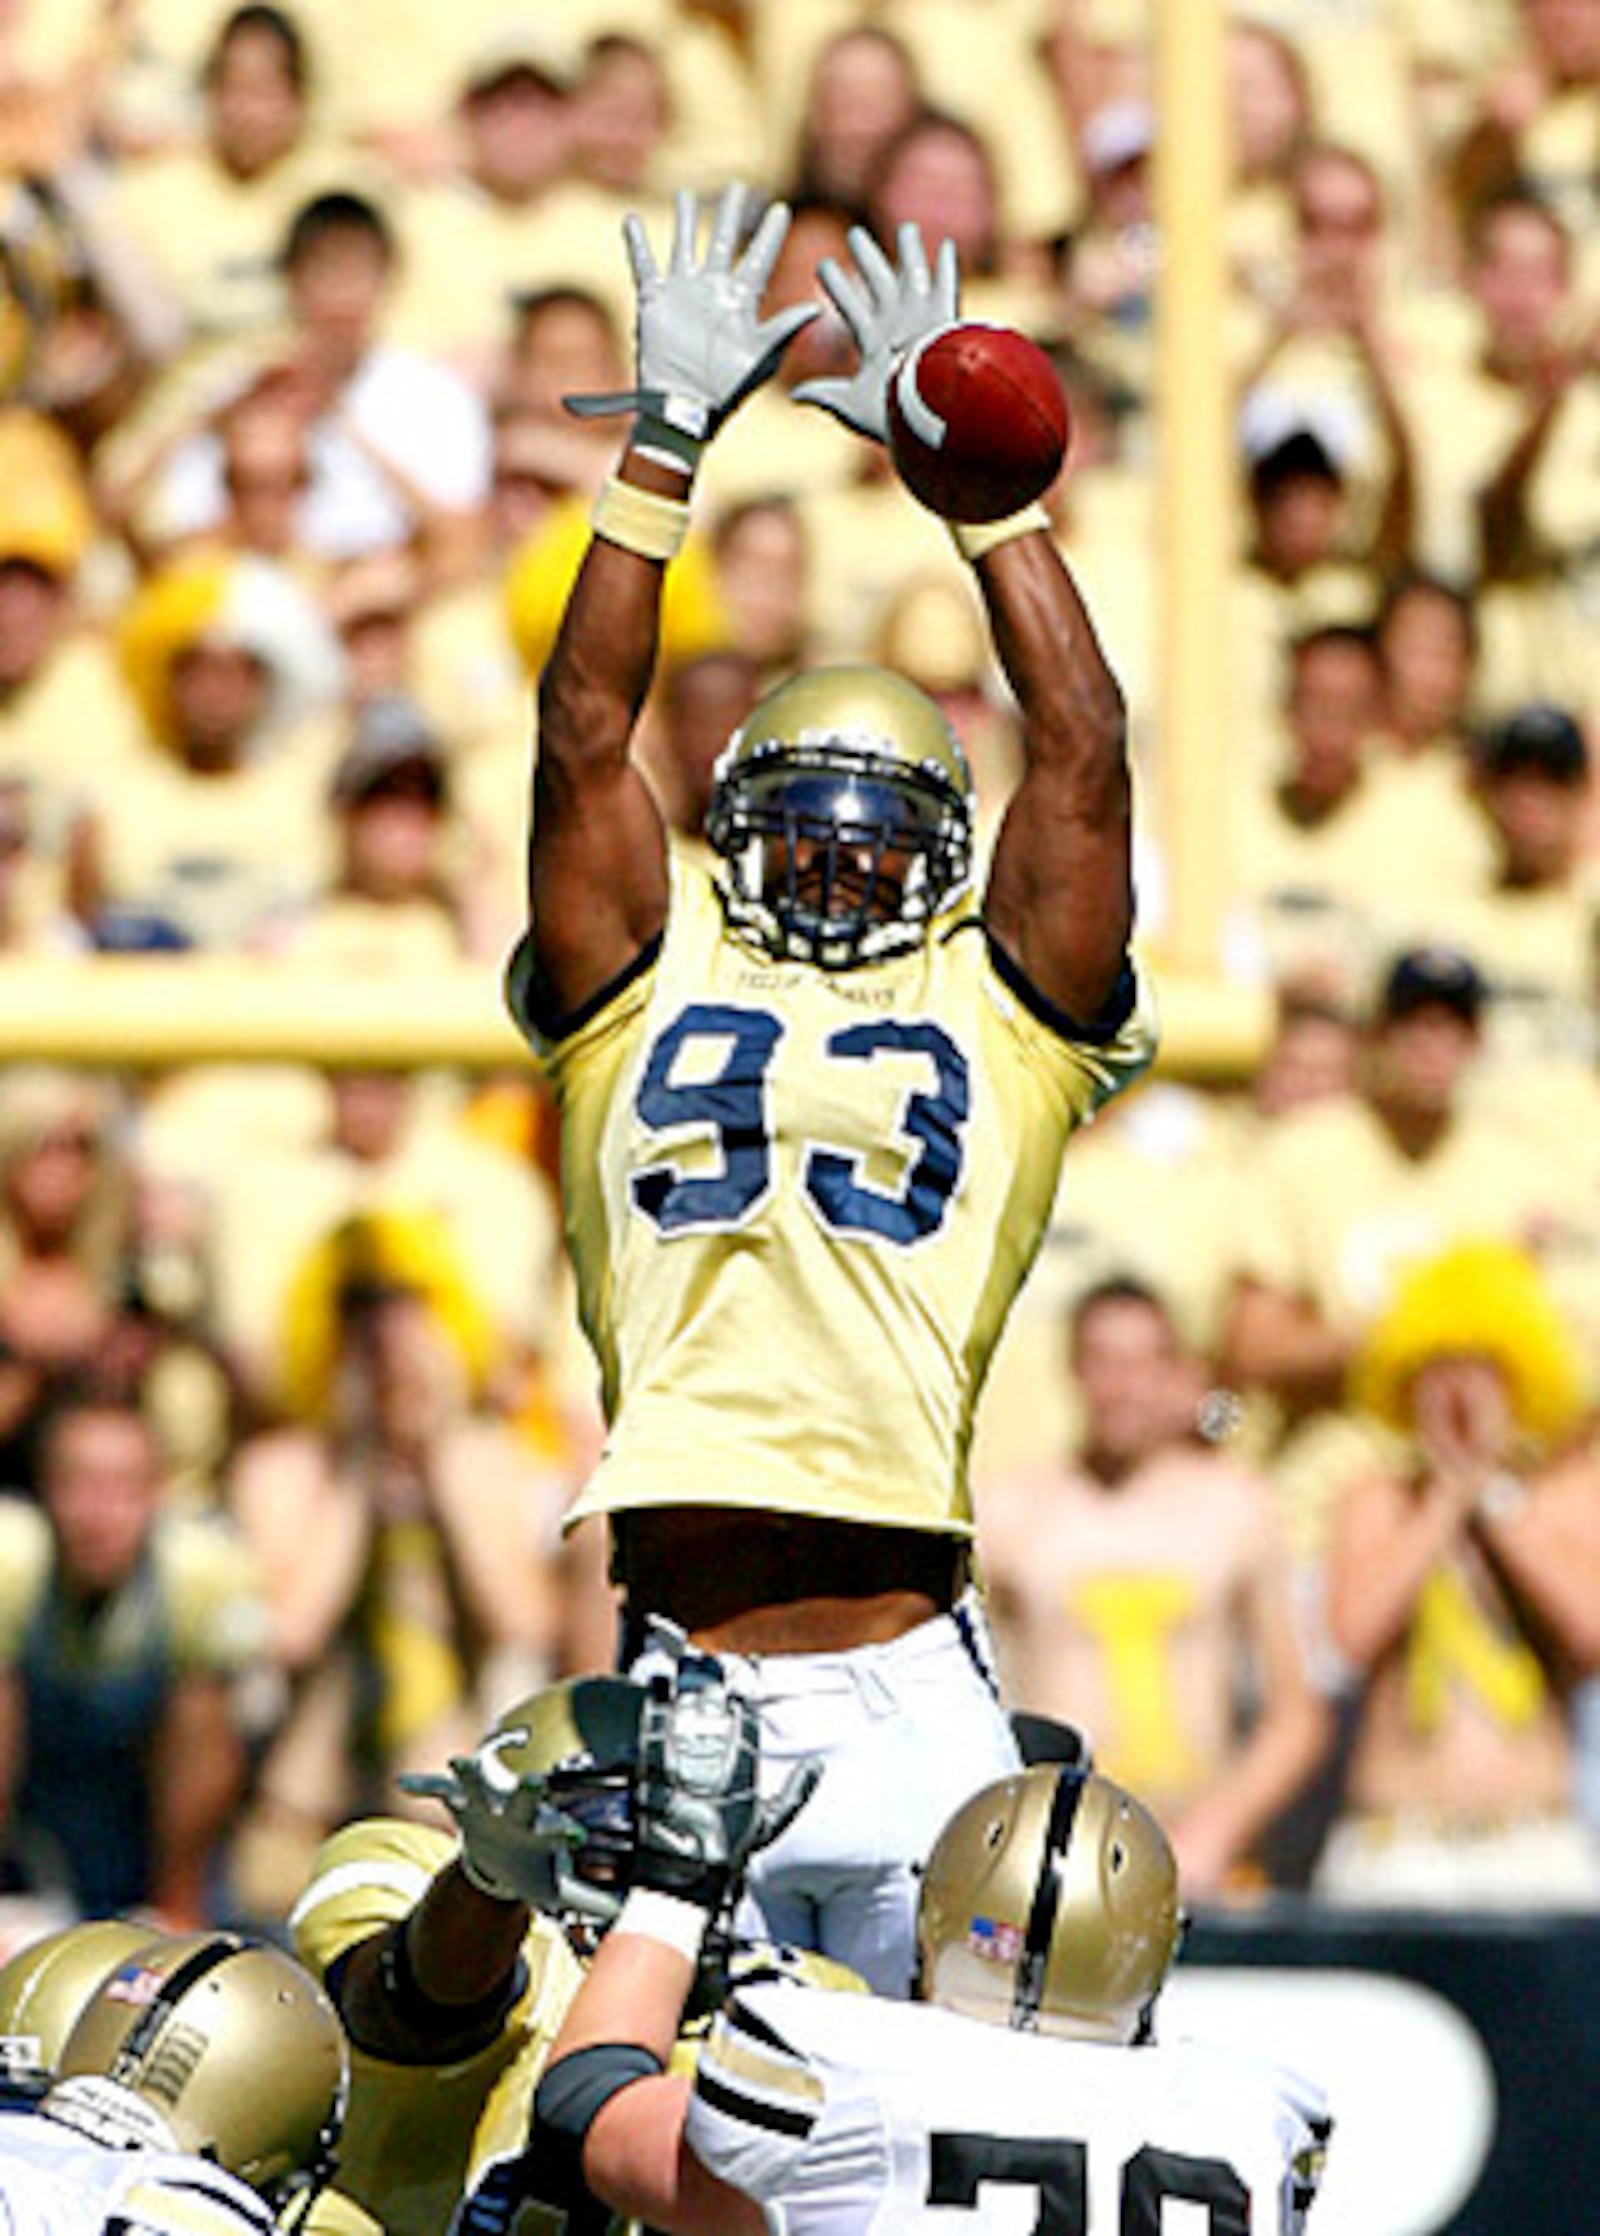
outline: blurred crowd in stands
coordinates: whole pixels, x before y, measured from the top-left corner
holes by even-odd
[[[1271,990],[1275,1027],[1257,1075],[1225,1089],[1158,1075],[1075,1149],[1058,1216],[985,1398],[975,1464],[981,1550],[1003,1671],[1017,1704],[1087,1725],[1103,1766],[1164,1813],[1196,1902],[1307,1888],[1328,1900],[1600,1903],[1600,1075],[1596,1060],[1600,543],[1600,0],[1238,0],[1228,11],[1228,322],[1236,470],[1228,731],[1203,746],[1224,806],[1227,975]],[[1074,414],[1071,465],[1049,502],[1129,698],[1144,813],[1141,941],[1159,973],[1165,917],[1156,679],[1153,0],[249,0],[5,0],[0,7],[0,961],[197,953],[296,958],[340,976],[499,968],[520,923],[532,697],[619,430],[563,414],[563,394],[627,384],[625,211],[665,233],[672,190],[748,178],[795,210],[773,296],[796,300],[854,223],[956,239],[969,313],[1020,324],[1054,353]],[[532,1076],[200,1064],[133,1076],[22,1064],[0,1079],[0,1941],[56,1918],[143,1905],[166,1920],[280,1921],[320,1836],[445,1756],[545,1674],[609,1666],[615,1641],[603,1548],[558,1527],[600,1429],[563,1263],[549,1119]],[[1014,775],[1016,742],[968,579],[876,452],[785,397],[849,349],[830,312],[709,454],[691,540],[672,572],[649,767],[681,842],[697,845],[715,752],[768,681],[812,660],[880,659],[932,691],[966,739],[989,818]]]

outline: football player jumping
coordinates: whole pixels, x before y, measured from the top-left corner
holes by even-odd
[[[759,1709],[769,1775],[820,1756],[823,1781],[811,1804],[753,1865],[741,1932],[818,1949],[894,1993],[912,1976],[913,1866],[957,1800],[1018,1764],[965,1576],[973,1525],[966,1468],[975,1406],[993,1348],[1044,1232],[1068,1135],[1151,1061],[1156,1027],[1128,947],[1134,912],[1123,698],[1041,509],[953,535],[975,573],[1022,722],[1027,767],[998,832],[984,890],[971,886],[973,789],[961,745],[932,701],[898,675],[862,665],[800,673],[758,704],[721,756],[709,816],[716,878],[675,854],[631,743],[653,677],[664,574],[686,531],[700,453],[745,396],[771,375],[808,308],[760,315],[788,212],[771,205],[745,240],[746,196],[735,186],[717,203],[703,250],[695,198],[683,194],[664,267],[635,218],[625,228],[638,297],[636,389],[578,405],[631,412],[631,425],[539,687],[528,925],[508,972],[511,1009],[542,1059],[561,1111],[563,1196],[583,1322],[600,1364],[607,1445],[571,1516],[606,1515],[636,1671],[647,1617],[665,1615],[724,1658]],[[904,228],[892,259],[863,232],[852,236],[855,273],[824,264],[821,278],[859,346],[859,369],[795,393],[881,443],[887,379],[905,348],[958,313],[955,257]]]

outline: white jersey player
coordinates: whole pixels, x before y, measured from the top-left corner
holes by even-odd
[[[197,2156],[151,2149],[109,2149],[40,2112],[17,2111],[0,2116],[0,2230],[7,2236],[173,2236],[269,2236],[277,2225],[267,2203],[245,2184]]]
[[[1182,1932],[1173,1851],[1149,1812],[1110,1780],[1081,1768],[1042,1764],[982,1788],[949,1819],[929,1858],[919,1898],[917,2000],[838,1998],[813,1989],[766,1982],[737,1992],[717,2018],[691,2086],[663,2071],[670,2029],[692,1973],[693,1906],[648,1884],[628,1897],[558,2035],[536,2105],[534,2147],[570,2152],[575,2171],[610,2207],[682,2236],[865,2236],[970,2228],[1011,2236],[1163,2236],[1178,2200],[1207,2236],[1297,2236],[1314,2201],[1331,2124],[1322,2092],[1306,2078],[1214,2044],[1153,2042],[1152,2011]]]
[[[780,2213],[785,2236],[846,2229],[955,2230],[962,2226],[1020,2236],[1160,2236],[1164,2202],[1182,2200],[1206,2210],[1190,2224],[1217,2236],[1302,2229],[1327,2128],[1320,2094],[1294,2075],[1196,2041],[1128,2050],[994,2029],[957,2013],[880,1998],[850,1999],[778,1983],[742,1991],[721,2016],[702,2055],[685,2125],[688,2147],[710,2173]]]

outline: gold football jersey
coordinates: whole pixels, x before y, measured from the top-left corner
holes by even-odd
[[[440,2236],[461,2194],[492,2160],[520,2151],[526,2143],[533,2092],[557,2029],[582,1973],[558,1926],[536,1914],[522,1946],[528,1981],[497,2039],[473,2056],[448,2065],[405,2066],[374,2058],[352,2045],[350,2100],[333,2185],[316,2200],[305,2226],[311,2236]],[[458,1852],[455,1837],[425,1825],[375,1817],[345,1826],[324,1841],[290,1921],[296,1955],[320,1978],[344,1951],[412,1910],[434,1877]]]
[[[680,1503],[719,1503],[971,1536],[967,1460],[975,1406],[995,1342],[1045,1231],[1069,1134],[1151,1062],[1156,1024],[1145,988],[1120,1033],[1102,1045],[1069,1037],[995,960],[974,901],[946,912],[917,951],[844,973],[773,959],[730,934],[711,878],[676,858],[669,921],[659,948],[554,1046],[541,1041],[527,1009],[531,959],[526,941],[510,965],[510,1006],[543,1060],[561,1111],[565,1215],[583,1322],[600,1364],[608,1435],[600,1463],[569,1515]]]

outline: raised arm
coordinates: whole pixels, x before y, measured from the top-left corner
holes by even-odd
[[[975,562],[997,650],[1022,712],[1026,768],[997,836],[984,909],[990,932],[1035,989],[1083,1025],[1097,1021],[1116,992],[1133,923],[1131,804],[1123,698],[1069,570],[1042,525],[995,547]]]
[[[728,1687],[720,1661],[692,1649],[672,1625],[657,1624],[654,1639],[675,1657],[672,1675],[653,1679],[642,1709],[632,1809],[635,1850],[629,1891],[560,2025],[535,2097],[531,2145],[534,2162],[570,2170],[614,2211],[675,2236],[754,2236],[769,2224],[761,2209],[701,2167],[685,2140],[688,2082],[666,2071],[710,1926],[729,1919],[749,1858],[783,1829],[814,1789],[818,1766],[808,1762],[792,1770],[780,1795],[760,1798],[758,1721],[753,1707]],[[559,2202],[570,2203],[570,2192],[550,2191]]]
[[[747,247],[738,252],[747,199],[736,185],[721,196],[702,259],[695,197],[680,193],[670,262],[660,270],[638,217],[627,218],[625,236],[637,294],[636,388],[621,395],[568,399],[579,414],[630,411],[635,415],[621,463],[595,505],[594,532],[541,680],[529,868],[531,935],[541,1011],[554,1020],[569,1016],[627,968],[664,924],[669,892],[665,826],[630,751],[635,727],[654,674],[664,571],[688,526],[688,500],[702,447],[743,399],[775,370],[787,342],[816,309],[801,305],[762,321],[758,308],[789,222],[785,206],[769,206]]]
[[[992,862],[984,912],[992,935],[1041,995],[1080,1023],[1097,1021],[1116,991],[1132,926],[1131,811],[1124,702],[1071,573],[1051,538],[1047,515],[1036,506],[1004,523],[952,529],[958,547],[975,566],[998,654],[1023,714],[1026,773],[1004,819]],[[916,226],[900,227],[895,263],[862,227],[849,234],[855,273],[825,258],[818,275],[860,350],[860,367],[851,377],[813,380],[794,391],[798,402],[817,404],[870,440],[887,441],[887,386],[907,348],[958,317],[958,276],[952,244],[942,243],[931,266]]]

